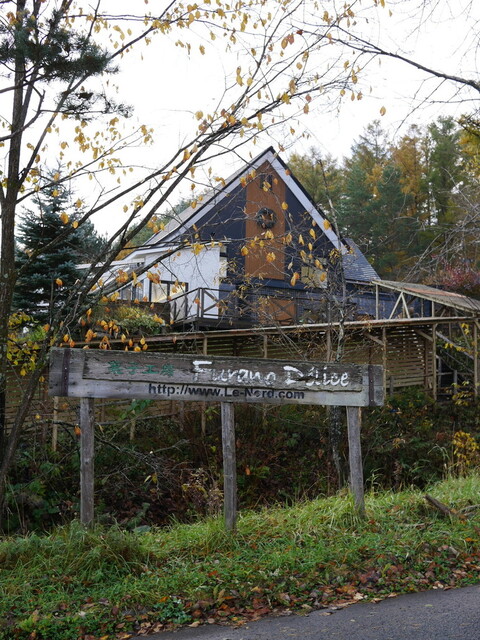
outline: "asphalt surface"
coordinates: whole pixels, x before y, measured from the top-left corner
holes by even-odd
[[[323,609],[306,615],[272,616],[235,628],[223,626],[209,625],[138,637],[131,640],[218,640],[380,640],[480,640],[480,585],[458,589],[429,591],[390,598],[375,604],[361,602],[339,610]]]

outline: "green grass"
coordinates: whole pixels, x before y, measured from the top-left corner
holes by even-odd
[[[33,535],[21,538],[9,538],[0,543],[0,639],[73,640],[89,635],[93,638],[115,638],[134,630],[158,628],[160,624],[181,624],[210,618],[236,621],[254,618],[280,606],[306,610],[340,600],[348,601],[437,587],[462,585],[480,580],[480,510],[474,510],[467,520],[445,517],[428,505],[419,491],[370,493],[366,498],[367,519],[356,518],[349,495],[317,500],[287,508],[277,508],[240,514],[237,535],[226,534],[221,518],[137,534],[114,528],[88,531],[76,523],[45,536]],[[451,479],[430,487],[428,493],[457,510],[480,502],[480,476],[474,475],[464,479]]]

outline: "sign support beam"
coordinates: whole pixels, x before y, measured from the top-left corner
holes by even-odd
[[[80,517],[81,523],[88,527],[92,526],[94,518],[94,400],[91,398],[81,398],[80,401]]]
[[[235,428],[234,421],[234,405],[230,403],[221,403],[222,439],[223,461],[224,487],[224,513],[226,530],[232,532],[236,530],[237,510],[237,485],[236,462]]]
[[[361,407],[346,407],[347,417],[348,440],[349,450],[350,487],[354,498],[355,510],[361,517],[365,516],[364,488],[363,475],[363,467],[361,447],[361,417],[362,419]]]

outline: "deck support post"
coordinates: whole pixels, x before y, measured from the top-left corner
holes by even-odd
[[[382,350],[382,355],[383,377],[383,384],[385,392],[387,388],[387,331],[384,326],[382,329],[382,341],[383,345]]]
[[[268,358],[268,335],[269,334],[265,333],[263,335],[263,358]]]
[[[474,397],[477,398],[478,396],[479,374],[478,339],[478,325],[477,321],[473,321],[473,363],[474,385]]]
[[[207,406],[205,402],[201,402],[201,429],[202,437],[205,437],[206,433],[207,412],[206,412]],[[208,337],[204,335],[202,343],[202,355],[206,356],[208,352]]]
[[[56,452],[58,443],[58,425],[59,403],[59,397],[54,395],[53,402],[53,410],[52,433],[52,441],[51,445],[52,451]]]

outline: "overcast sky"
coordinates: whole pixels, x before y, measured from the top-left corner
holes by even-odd
[[[378,118],[393,137],[405,133],[408,124],[421,124],[446,114],[458,115],[476,110],[476,95],[470,103],[468,91],[456,92],[455,86],[448,82],[442,83],[402,63],[384,58],[381,63],[374,61],[358,76],[364,98],[353,102],[347,95],[339,109],[328,97],[294,126],[297,135],[286,141],[283,131],[264,137],[255,150],[255,154],[271,144],[276,147],[280,142],[288,146],[283,156],[286,160],[292,150],[303,152],[314,146],[338,158],[348,154],[351,146],[369,122]],[[150,47],[143,47],[125,57],[115,81],[119,86],[119,96],[134,107],[134,114],[128,124],[141,123],[154,128],[154,144],[147,148],[132,150],[129,156],[153,167],[165,153],[181,145],[193,123],[193,114],[200,109],[206,112],[212,111],[225,87],[225,76],[235,68],[237,60],[209,43],[204,56],[197,53],[188,56],[183,48],[173,46],[178,33],[154,39]],[[380,8],[367,20],[359,14],[363,32],[375,42],[381,43],[387,50],[396,51],[427,66],[458,75],[477,78],[478,41],[480,6],[479,0],[386,0],[386,9]],[[239,159],[222,159],[222,170],[226,176],[237,168]],[[95,223],[101,232],[111,231],[111,219],[103,214]],[[150,0],[148,7],[153,11],[156,3],[161,6],[160,0]],[[116,11],[127,0],[113,0]],[[420,4],[425,8],[421,15],[414,11]],[[132,0],[128,0],[124,7],[132,7]],[[384,116],[379,115],[383,106],[386,111]],[[136,0],[140,9],[144,2]],[[324,6],[330,6],[334,3],[330,0]]]

